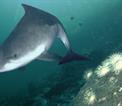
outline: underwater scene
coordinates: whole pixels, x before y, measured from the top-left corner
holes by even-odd
[[[0,0],[0,106],[122,106],[122,0]]]

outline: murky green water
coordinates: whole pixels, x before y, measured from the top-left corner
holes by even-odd
[[[26,67],[25,71],[20,70],[16,70],[5,73],[0,73],[0,94],[1,98],[5,96],[16,95],[20,92],[23,94],[23,93],[27,91],[28,86],[32,83],[37,84],[49,78],[49,81],[51,78],[52,83],[55,83],[56,78],[53,77],[57,75],[56,73],[63,73],[60,75],[64,77],[60,77],[59,78],[60,74],[58,74],[58,81],[62,83],[64,83],[61,81],[68,78],[66,77],[71,77],[67,80],[72,83],[72,80],[80,81],[82,82],[80,79],[80,73],[81,75],[81,80],[82,78],[82,73],[85,69],[90,68],[96,68],[99,63],[108,56],[113,53],[118,52],[122,50],[122,42],[121,44],[122,38],[122,1],[120,0],[1,0],[0,3],[0,43],[4,42],[4,40],[8,37],[10,33],[14,28],[24,14],[24,10],[22,6],[20,5],[23,3],[33,6],[48,12],[56,16],[63,24],[68,34],[68,36],[71,41],[72,48],[77,52],[81,54],[89,56],[92,60],[89,62],[75,62],[71,63],[61,66],[57,65],[57,63],[53,62],[34,61]],[[62,55],[65,55],[66,51],[66,50],[63,44],[58,40],[57,40],[53,46],[52,51],[54,51]],[[69,75],[70,71],[75,74],[73,75]],[[46,76],[50,75],[50,78]],[[75,85],[71,85],[74,86],[75,88]],[[60,92],[63,93],[65,92]]]

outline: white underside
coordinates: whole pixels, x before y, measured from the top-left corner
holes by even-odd
[[[12,59],[7,62],[2,69],[1,71],[0,69],[0,72],[10,71],[18,68],[27,64],[38,57],[39,56],[45,51],[45,45],[43,44],[44,45],[40,45],[36,48],[34,49],[36,50],[31,50],[33,51],[26,53],[28,54],[24,54],[26,55],[22,57],[17,59]]]

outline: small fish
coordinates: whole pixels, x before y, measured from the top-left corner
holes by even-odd
[[[74,17],[72,16],[71,15],[70,20],[74,20]]]
[[[80,26],[82,26],[84,24],[80,22],[79,25]]]

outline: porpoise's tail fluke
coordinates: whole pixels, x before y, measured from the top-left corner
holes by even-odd
[[[59,64],[63,64],[73,61],[81,61],[90,60],[88,57],[82,56],[76,53],[71,50],[59,61]]]

